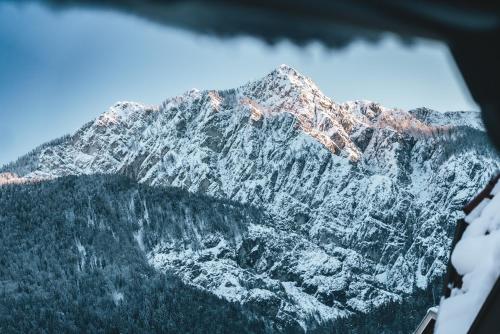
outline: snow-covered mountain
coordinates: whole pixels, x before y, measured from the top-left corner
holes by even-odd
[[[190,91],[180,96],[168,99],[157,107],[121,101],[72,135],[45,145],[1,169],[9,180],[42,180],[68,175],[104,173],[123,174],[150,185],[179,187],[195,192],[252,205],[264,210],[272,219],[261,224],[251,223],[243,236],[235,241],[212,235],[197,235],[204,247],[193,249],[188,242],[181,248],[177,242],[163,241],[147,252],[148,261],[157,269],[172,271],[186,282],[245,305],[260,305],[278,318],[293,318],[305,327],[330,319],[360,312],[367,312],[387,302],[400,300],[417,289],[426,289],[429,283],[444,274],[452,233],[462,205],[478,191],[500,167],[500,159],[489,145],[477,112],[438,112],[423,108],[409,111],[386,108],[376,103],[360,101],[338,104],[323,94],[313,82],[285,64],[261,79],[231,90]]]

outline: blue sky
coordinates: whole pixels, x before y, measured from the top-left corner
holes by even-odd
[[[231,88],[261,77],[280,64],[285,63],[312,78],[327,95],[339,102],[349,100],[366,99],[380,102],[386,106],[407,109],[424,106],[440,110],[478,110],[464,86],[446,47],[438,43],[422,41],[411,47],[404,46],[389,36],[381,43],[375,45],[358,42],[343,50],[330,51],[315,43],[306,48],[298,48],[286,42],[271,47],[249,37],[220,40],[154,24],[137,18],[112,12],[77,9],[65,11],[56,11],[43,8],[35,4],[21,5],[0,3],[0,165],[15,159],[41,143],[71,132],[103,112],[116,101],[125,100],[154,104],[192,88],[206,89]]]

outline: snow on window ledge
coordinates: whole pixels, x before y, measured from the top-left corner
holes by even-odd
[[[492,191],[493,199],[484,199],[464,220],[469,224],[461,239],[456,245],[451,256],[451,262],[459,274],[463,276],[463,283],[460,289],[456,288],[452,289],[450,297],[442,300],[440,304],[436,327],[436,334],[454,334],[467,333],[482,306],[500,274],[500,193],[500,181],[498,181]]]

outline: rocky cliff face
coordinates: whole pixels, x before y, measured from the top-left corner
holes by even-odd
[[[195,251],[190,246],[180,247],[178,243],[162,241],[147,251],[148,260],[156,269],[172,271],[186,282],[228,299],[265,309],[274,317],[298,321],[304,328],[325,320],[370,310],[390,301],[396,301],[418,289],[426,289],[429,282],[444,273],[452,233],[462,205],[476,193],[500,167],[498,156],[489,145],[477,114],[462,112],[441,113],[427,109],[407,111],[386,108],[376,103],[361,101],[338,104],[326,97],[312,81],[285,64],[263,78],[232,90],[220,91],[192,91],[167,100],[158,107],[122,101],[74,134],[40,148],[15,163],[5,166],[1,171],[17,173],[24,180],[54,178],[59,176],[101,173],[123,174],[150,185],[179,187],[187,190],[258,207],[272,218],[268,223],[250,223],[241,239],[236,243],[220,238]]]

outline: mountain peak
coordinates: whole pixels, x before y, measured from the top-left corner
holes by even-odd
[[[324,96],[316,84],[309,78],[305,76],[290,66],[285,64],[281,64],[272,71],[260,79],[246,84],[242,87],[244,90],[256,93],[260,92],[265,94],[269,98],[274,99],[278,97],[284,98],[286,94],[299,95],[319,95]]]
[[[312,85],[316,86],[311,79],[308,78],[297,71],[297,70],[290,66],[285,64],[282,64],[279,66],[273,71],[268,75],[274,77],[281,79],[283,79],[295,84],[300,83],[304,84],[305,82],[309,85],[314,84]]]
[[[125,119],[127,119],[133,114],[138,112],[142,112],[147,106],[136,102],[124,101],[118,101],[97,119],[97,122],[101,125],[106,126],[110,124],[114,124],[119,122]]]
[[[282,73],[288,73],[286,74],[292,73],[296,75],[298,74],[300,75],[298,71],[292,67],[286,64],[280,64],[276,69],[276,71],[278,71]]]

